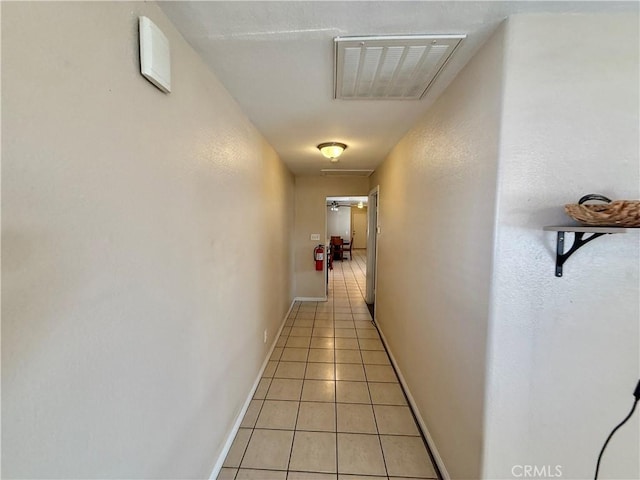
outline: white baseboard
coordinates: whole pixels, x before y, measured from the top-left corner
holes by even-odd
[[[241,410],[237,416],[231,430],[228,435],[223,447],[214,466],[209,479],[216,480],[223,465],[225,459],[230,449],[233,442],[259,383],[263,373],[272,354],[283,328],[296,300],[294,299],[291,304],[281,323],[280,327],[266,356],[245,402]]]
[[[296,297],[295,296],[294,301],[327,301],[328,298],[325,296],[323,297]]]
[[[388,352],[390,359],[393,364],[406,395],[417,420],[426,440],[430,450],[439,469],[442,476],[443,480],[450,480],[450,476],[447,470],[443,460],[439,453],[423,419],[417,407],[417,405],[413,397],[401,371],[395,359],[383,332],[380,327],[380,325],[376,323],[378,330]]]

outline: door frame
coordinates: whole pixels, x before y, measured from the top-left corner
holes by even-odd
[[[369,191],[368,200],[367,244],[366,288],[365,300],[367,304],[375,304],[377,285],[378,241],[379,227],[378,219],[379,199],[380,186],[378,185]]]

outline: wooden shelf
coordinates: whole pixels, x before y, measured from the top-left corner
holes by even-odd
[[[555,277],[563,277],[563,266],[566,261],[573,253],[586,244],[594,239],[607,234],[627,233],[627,228],[621,227],[578,226],[544,226],[543,231],[553,231],[557,232],[556,252],[556,258]],[[565,253],[564,248],[564,237],[566,232],[574,233],[574,241],[570,248]],[[593,234],[587,238],[583,238],[585,234]]]
[[[610,227],[588,226],[546,226],[542,229],[546,231],[572,232],[593,233],[606,233],[610,234],[619,233],[623,233],[627,232],[627,228],[621,227]]]

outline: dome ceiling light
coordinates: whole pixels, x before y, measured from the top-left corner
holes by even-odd
[[[344,151],[347,147],[347,145],[343,143],[335,142],[326,142],[318,145],[317,147],[323,155],[327,158],[332,162],[337,162],[339,157]]]

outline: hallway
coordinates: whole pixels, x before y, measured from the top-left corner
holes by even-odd
[[[437,478],[436,474],[388,357],[363,299],[366,274],[366,250],[356,250],[352,261],[337,261],[329,275],[329,297],[327,302],[296,302],[288,318],[218,478],[223,479],[356,479]]]
[[[524,474],[521,466],[571,479],[591,478],[603,441],[628,410],[640,372],[640,229],[626,228],[597,238],[566,260],[572,244],[602,230],[577,226],[564,207],[593,192],[615,200],[640,200],[640,3],[631,1],[483,2],[323,2],[153,1],[138,2],[2,2],[2,9],[2,340],[2,479],[310,479],[505,479]],[[640,415],[636,414],[606,448],[600,479],[640,478]],[[330,276],[316,270],[315,247],[335,234],[376,256],[376,271],[357,250],[353,260],[336,261]],[[326,199],[338,197],[350,205],[352,225],[330,233]],[[364,303],[365,268],[376,283],[375,326]],[[393,73],[427,73],[424,89],[402,84]],[[342,98],[345,88],[361,98]],[[567,228],[566,237],[549,227]]]

